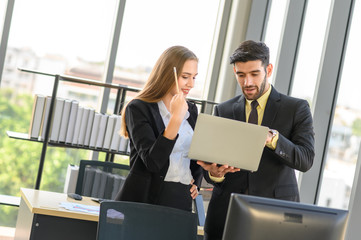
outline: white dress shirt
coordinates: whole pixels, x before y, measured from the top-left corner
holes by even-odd
[[[189,123],[187,119],[190,115],[188,110],[181,124],[180,128],[178,132],[179,135],[177,139],[171,154],[169,158],[170,160],[169,168],[165,177],[165,181],[174,182],[179,182],[186,185],[190,184],[193,178],[191,173],[190,166],[190,159],[188,158],[188,154],[193,134],[193,130]],[[168,125],[171,115],[167,109],[163,101],[158,102],[159,111],[164,123],[165,127]]]

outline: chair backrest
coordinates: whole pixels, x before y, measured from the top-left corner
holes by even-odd
[[[197,240],[197,217],[194,213],[168,207],[135,202],[115,201],[103,201],[100,206],[100,213],[97,234],[97,239],[100,240],[117,239],[121,240],[125,239],[138,240]]]
[[[130,169],[128,165],[118,164],[119,163],[108,162],[93,160],[81,160],[79,166],[79,170],[75,192],[76,193],[81,195],[104,199],[114,199],[116,194],[118,193],[121,188]]]

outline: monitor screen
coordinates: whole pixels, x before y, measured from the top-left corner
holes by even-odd
[[[237,194],[232,194],[228,210],[223,236],[223,240],[267,240],[271,239],[284,240],[340,240],[344,239],[347,224],[348,214],[347,210],[334,209],[307,204],[303,204],[295,202]]]

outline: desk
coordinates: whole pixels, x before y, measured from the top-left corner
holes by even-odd
[[[99,206],[99,204],[93,201],[88,197],[84,197],[80,202],[67,197],[67,194],[63,193],[58,193],[31,189],[21,188],[21,198],[15,233],[15,240],[50,240],[48,239],[57,240],[73,240],[89,240],[96,239],[97,229],[97,224],[99,217],[97,214],[86,213],[70,211],[58,206],[62,202],[69,202],[95,206]],[[203,227],[198,227],[198,237],[202,239],[203,233]]]
[[[15,233],[15,240],[36,239],[46,239],[61,240],[82,239],[86,240],[96,239],[98,216],[97,214],[93,214],[69,211],[64,208],[58,206],[60,202],[70,202],[96,206],[100,205],[87,197],[83,197],[83,200],[78,201],[68,198],[67,194],[21,188],[21,198]]]

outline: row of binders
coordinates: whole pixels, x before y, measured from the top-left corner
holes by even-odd
[[[124,184],[126,178],[125,176],[121,176],[117,174],[106,172],[99,169],[90,167],[86,167],[85,171],[83,184],[82,191],[81,195],[86,196],[103,199],[109,199],[114,200],[116,196],[121,189]]]
[[[85,196],[103,199],[109,199],[113,200],[121,189],[124,184],[126,177],[115,173],[105,172],[100,169],[92,167],[87,166],[85,169],[82,189],[80,195]],[[64,188],[64,193],[73,193],[76,191],[76,187],[79,169],[79,166],[68,165],[67,173]]]
[[[80,106],[78,100],[73,100],[61,98],[56,98],[53,113],[52,121],[48,122],[48,118],[50,109],[51,97],[38,94],[36,94],[33,106],[32,115],[29,131],[29,137],[32,139],[44,140],[47,124],[50,123],[49,141],[55,143],[60,143],[69,144],[80,147],[87,147],[102,150],[121,152],[129,152],[129,141],[121,136],[120,136],[119,132],[121,125],[121,115],[111,115],[99,113],[92,108]]]

